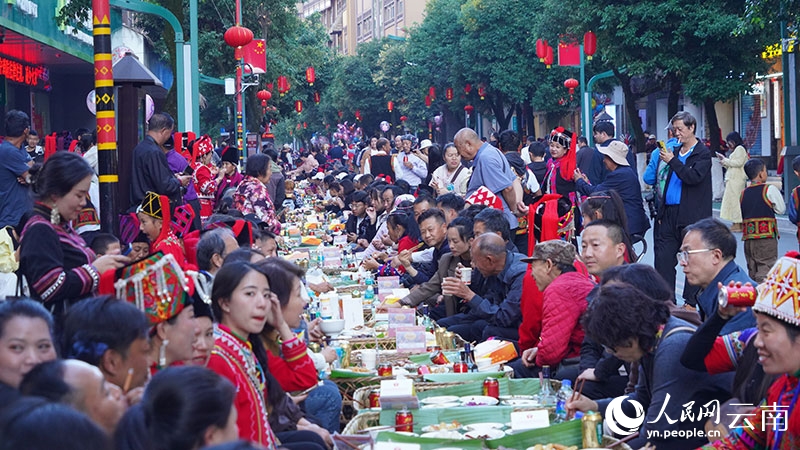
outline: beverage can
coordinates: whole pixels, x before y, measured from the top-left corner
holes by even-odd
[[[392,376],[393,372],[391,363],[381,363],[378,367],[377,371],[378,375],[378,376],[385,377]]]
[[[755,287],[751,285],[741,285],[739,282],[734,285],[724,286],[719,289],[718,298],[719,305],[723,307],[729,306],[752,307],[755,303],[757,296],[757,292]]]
[[[499,398],[499,381],[495,378],[486,378],[483,383],[483,395],[492,397]]]
[[[430,358],[433,363],[438,365],[442,365],[450,363],[448,359],[445,355],[441,350],[438,350],[433,353],[432,353]]]
[[[400,432],[413,432],[413,414],[409,411],[405,409],[397,412],[395,416],[395,431]]]
[[[468,371],[468,367],[466,363],[464,362],[457,362],[453,364],[453,372],[456,373],[467,373]]]
[[[599,448],[601,444],[603,421],[602,417],[599,413],[590,411],[581,418],[582,424],[582,441],[584,448]]]
[[[380,406],[380,390],[378,389],[374,389],[369,392],[368,400],[369,408],[379,408]]]

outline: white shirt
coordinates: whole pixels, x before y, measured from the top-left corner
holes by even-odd
[[[451,182],[456,171],[450,172],[446,164],[437,168],[433,173],[430,185],[433,186],[434,180],[440,189],[447,189]],[[463,197],[466,195],[467,187],[471,174],[471,169],[463,168],[459,173],[455,180],[452,181],[453,188],[451,192]],[[437,195],[441,195],[441,192],[437,192]],[[459,167],[463,167],[460,164]]]

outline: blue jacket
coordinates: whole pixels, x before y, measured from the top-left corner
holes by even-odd
[[[643,235],[650,227],[650,223],[645,213],[644,204],[638,177],[630,167],[623,166],[619,166],[615,171],[609,172],[603,182],[595,186],[590,185],[580,178],[576,183],[576,188],[581,194],[590,195],[594,192],[599,191],[615,190],[622,198],[628,223],[628,230],[631,235]]]
[[[745,283],[749,282],[754,286],[758,285],[748,275],[746,270],[739,266],[732,260],[726,264],[709,285],[696,296],[697,305],[699,306],[699,312],[703,321],[716,314],[718,309],[718,282],[721,282],[726,287],[730,281]],[[737,331],[756,326],[755,319],[750,308],[745,312],[740,313],[727,322],[720,333],[720,335],[725,335]]]

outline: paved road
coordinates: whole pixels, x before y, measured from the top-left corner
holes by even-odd
[[[778,227],[781,238],[779,240],[778,256],[782,255],[791,250],[798,250],[798,243],[796,237],[796,227],[787,220],[786,216],[778,216]],[[648,250],[641,262],[652,266],[654,262],[653,259],[653,237],[652,228],[646,234],[645,238],[648,245]],[[744,245],[741,239],[741,233],[735,233],[738,240],[738,246],[736,258],[736,263],[745,268],[747,267],[744,255]],[[681,268],[677,265],[677,271],[676,292],[678,299],[678,303],[682,304],[681,292],[683,292],[684,278]],[[714,217],[719,217],[719,210],[718,207],[714,209]]]

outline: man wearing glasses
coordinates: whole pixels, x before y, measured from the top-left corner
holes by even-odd
[[[717,313],[719,287],[728,285],[731,281],[736,282],[756,284],[748,275],[746,270],[737,265],[734,260],[736,255],[737,241],[726,225],[714,218],[706,218],[688,227],[677,257],[686,277],[686,281],[699,289],[695,298],[701,317],[705,321]],[[720,335],[726,334],[755,326],[755,319],[749,307],[746,312],[742,312],[732,318],[721,330]]]

